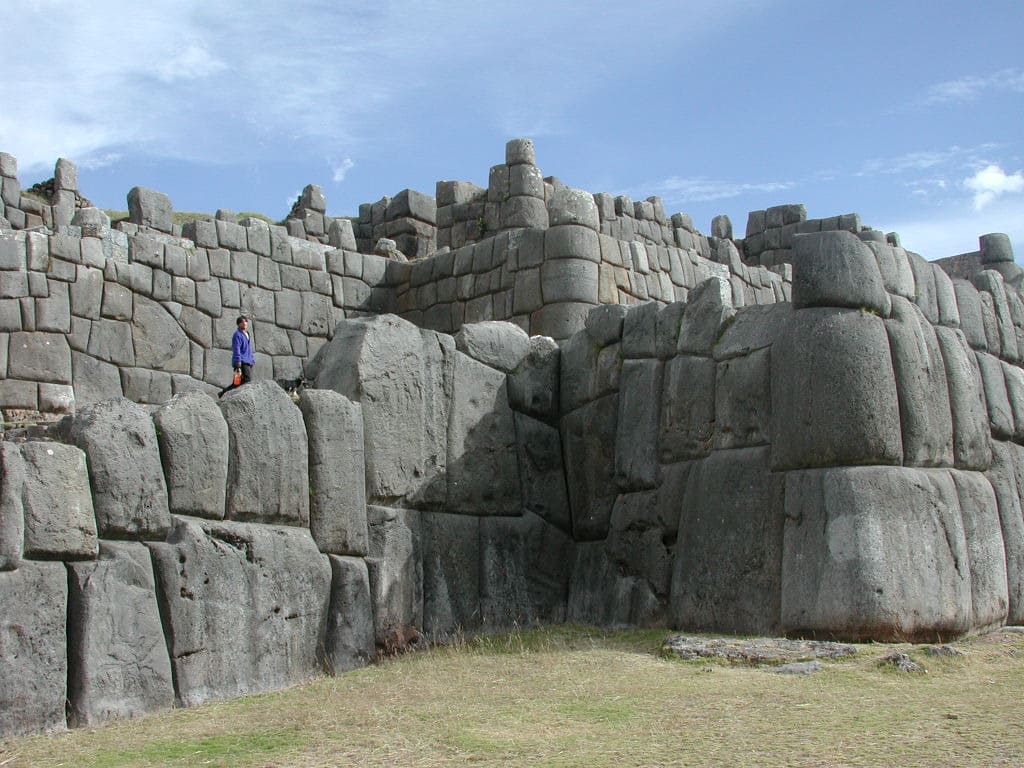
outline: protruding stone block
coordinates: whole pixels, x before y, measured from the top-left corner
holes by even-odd
[[[336,675],[368,664],[375,658],[374,619],[367,562],[361,558],[329,555],[332,570],[331,593],[325,640],[325,663],[329,672]]]
[[[162,457],[171,512],[215,519],[224,518],[229,449],[228,429],[220,408],[210,396],[197,392],[177,395],[154,412],[153,416]]]
[[[55,185],[55,189],[74,192],[78,191],[78,170],[76,165],[70,160],[63,158],[59,158],[56,163],[54,179]]]
[[[591,193],[582,190],[563,187],[555,190],[548,205],[549,223],[551,227],[568,224],[580,225],[596,231],[600,231],[600,222],[596,204]]]
[[[530,139],[521,138],[509,140],[506,144],[506,165],[513,166],[524,164],[531,165],[536,165],[536,156],[534,142]]]
[[[1007,235],[1002,233],[992,233],[979,236],[979,246],[983,264],[994,264],[1007,262],[1014,263],[1014,255],[1011,241]]]
[[[97,550],[97,530],[84,453],[76,447],[57,443],[29,441],[20,446],[23,469],[23,482],[18,492],[21,510],[24,517],[24,555],[29,558],[74,560],[95,557]],[[3,497],[5,501],[15,492],[13,487],[4,489]],[[16,482],[15,477],[7,477],[6,483]]]
[[[366,559],[373,605],[375,642],[383,652],[393,652],[420,642],[423,626],[423,573],[420,513],[416,511],[372,506],[367,509],[370,537],[370,556]]]
[[[572,511],[572,529],[574,541],[603,540],[607,534],[611,510],[618,491],[613,476],[606,468],[615,467],[615,440],[618,421],[618,393],[600,398],[577,409],[561,419],[562,442],[570,506]]]
[[[129,213],[129,220],[136,225],[149,227],[165,233],[171,233],[173,226],[173,206],[169,197],[165,194],[141,187],[133,187],[129,192],[127,198]]]
[[[793,289],[793,303],[796,308],[815,307],[819,306],[861,308],[873,311],[887,318],[891,308],[889,297],[884,288],[878,265],[870,249],[852,233],[843,231],[831,231],[797,236],[795,240]]]

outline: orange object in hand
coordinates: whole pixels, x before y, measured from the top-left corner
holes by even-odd
[[[239,386],[242,382],[242,374],[240,370],[235,370],[233,380],[233,386]]]

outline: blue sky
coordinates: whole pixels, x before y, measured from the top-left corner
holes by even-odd
[[[439,179],[469,180],[485,187],[489,167],[503,161],[506,139],[533,137],[542,172],[593,192],[663,197],[668,212],[688,212],[706,233],[713,215],[727,212],[741,237],[748,211],[782,203],[804,202],[812,218],[857,211],[872,227],[901,233],[905,245],[931,259],[975,249],[981,232],[1007,231],[1024,262],[1024,3],[1019,0],[872,2],[777,0],[646,0],[640,3],[480,2],[282,2],[228,0],[82,3],[14,0],[5,11],[0,149],[17,156],[23,185],[50,177],[57,156],[79,164],[81,191],[100,207],[122,209],[131,186],[152,187],[170,195],[177,211],[257,211],[280,219],[306,183],[324,187],[331,215],[355,215],[359,205],[408,187],[432,194]]]

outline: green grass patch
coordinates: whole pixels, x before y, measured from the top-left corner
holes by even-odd
[[[97,752],[91,762],[78,764],[95,768],[127,768],[137,766],[192,766],[196,765],[233,766],[243,760],[258,757],[265,758],[300,744],[299,734],[294,730],[277,732],[217,735],[195,740],[169,739],[150,743],[135,749],[104,749]]]

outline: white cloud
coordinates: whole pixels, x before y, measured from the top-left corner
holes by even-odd
[[[865,162],[861,170],[854,174],[859,177],[878,175],[900,175],[920,171],[936,169],[942,166],[965,164],[977,164],[980,155],[998,148],[997,144],[985,143],[971,147],[963,147],[954,145],[938,150],[915,150],[900,155],[883,158],[874,158]]]
[[[979,211],[991,204],[998,197],[1005,194],[1018,193],[1024,191],[1024,175],[1019,171],[1008,175],[999,165],[990,164],[980,170],[972,176],[964,180],[964,185],[974,193],[974,208]]]
[[[163,83],[171,83],[184,80],[200,80],[222,71],[227,68],[226,64],[212,55],[202,44],[191,43],[179,52],[158,63],[155,70],[157,76]]]
[[[352,158],[346,157],[339,163],[333,164],[333,181],[337,183],[343,182],[349,170],[353,168],[355,164]]]
[[[975,100],[987,91],[1024,93],[1024,71],[1012,69],[1006,69],[984,76],[966,76],[932,85],[927,91],[924,101],[929,104],[952,104],[963,103]]]
[[[641,185],[624,193],[633,197],[642,198],[652,195],[662,197],[666,203],[672,205],[697,202],[706,202],[737,197],[745,194],[773,192],[789,189],[795,185],[791,182],[741,182],[711,179],[700,177],[692,178],[673,176],[658,182]]]
[[[1014,245],[1018,261],[1024,259],[1024,209],[1020,202],[1007,198],[997,200],[982,211],[958,209],[949,206],[937,210],[927,217],[904,220],[886,224],[884,229],[897,231],[900,235],[903,246],[931,260],[977,250],[979,235],[995,232],[1007,233]]]

